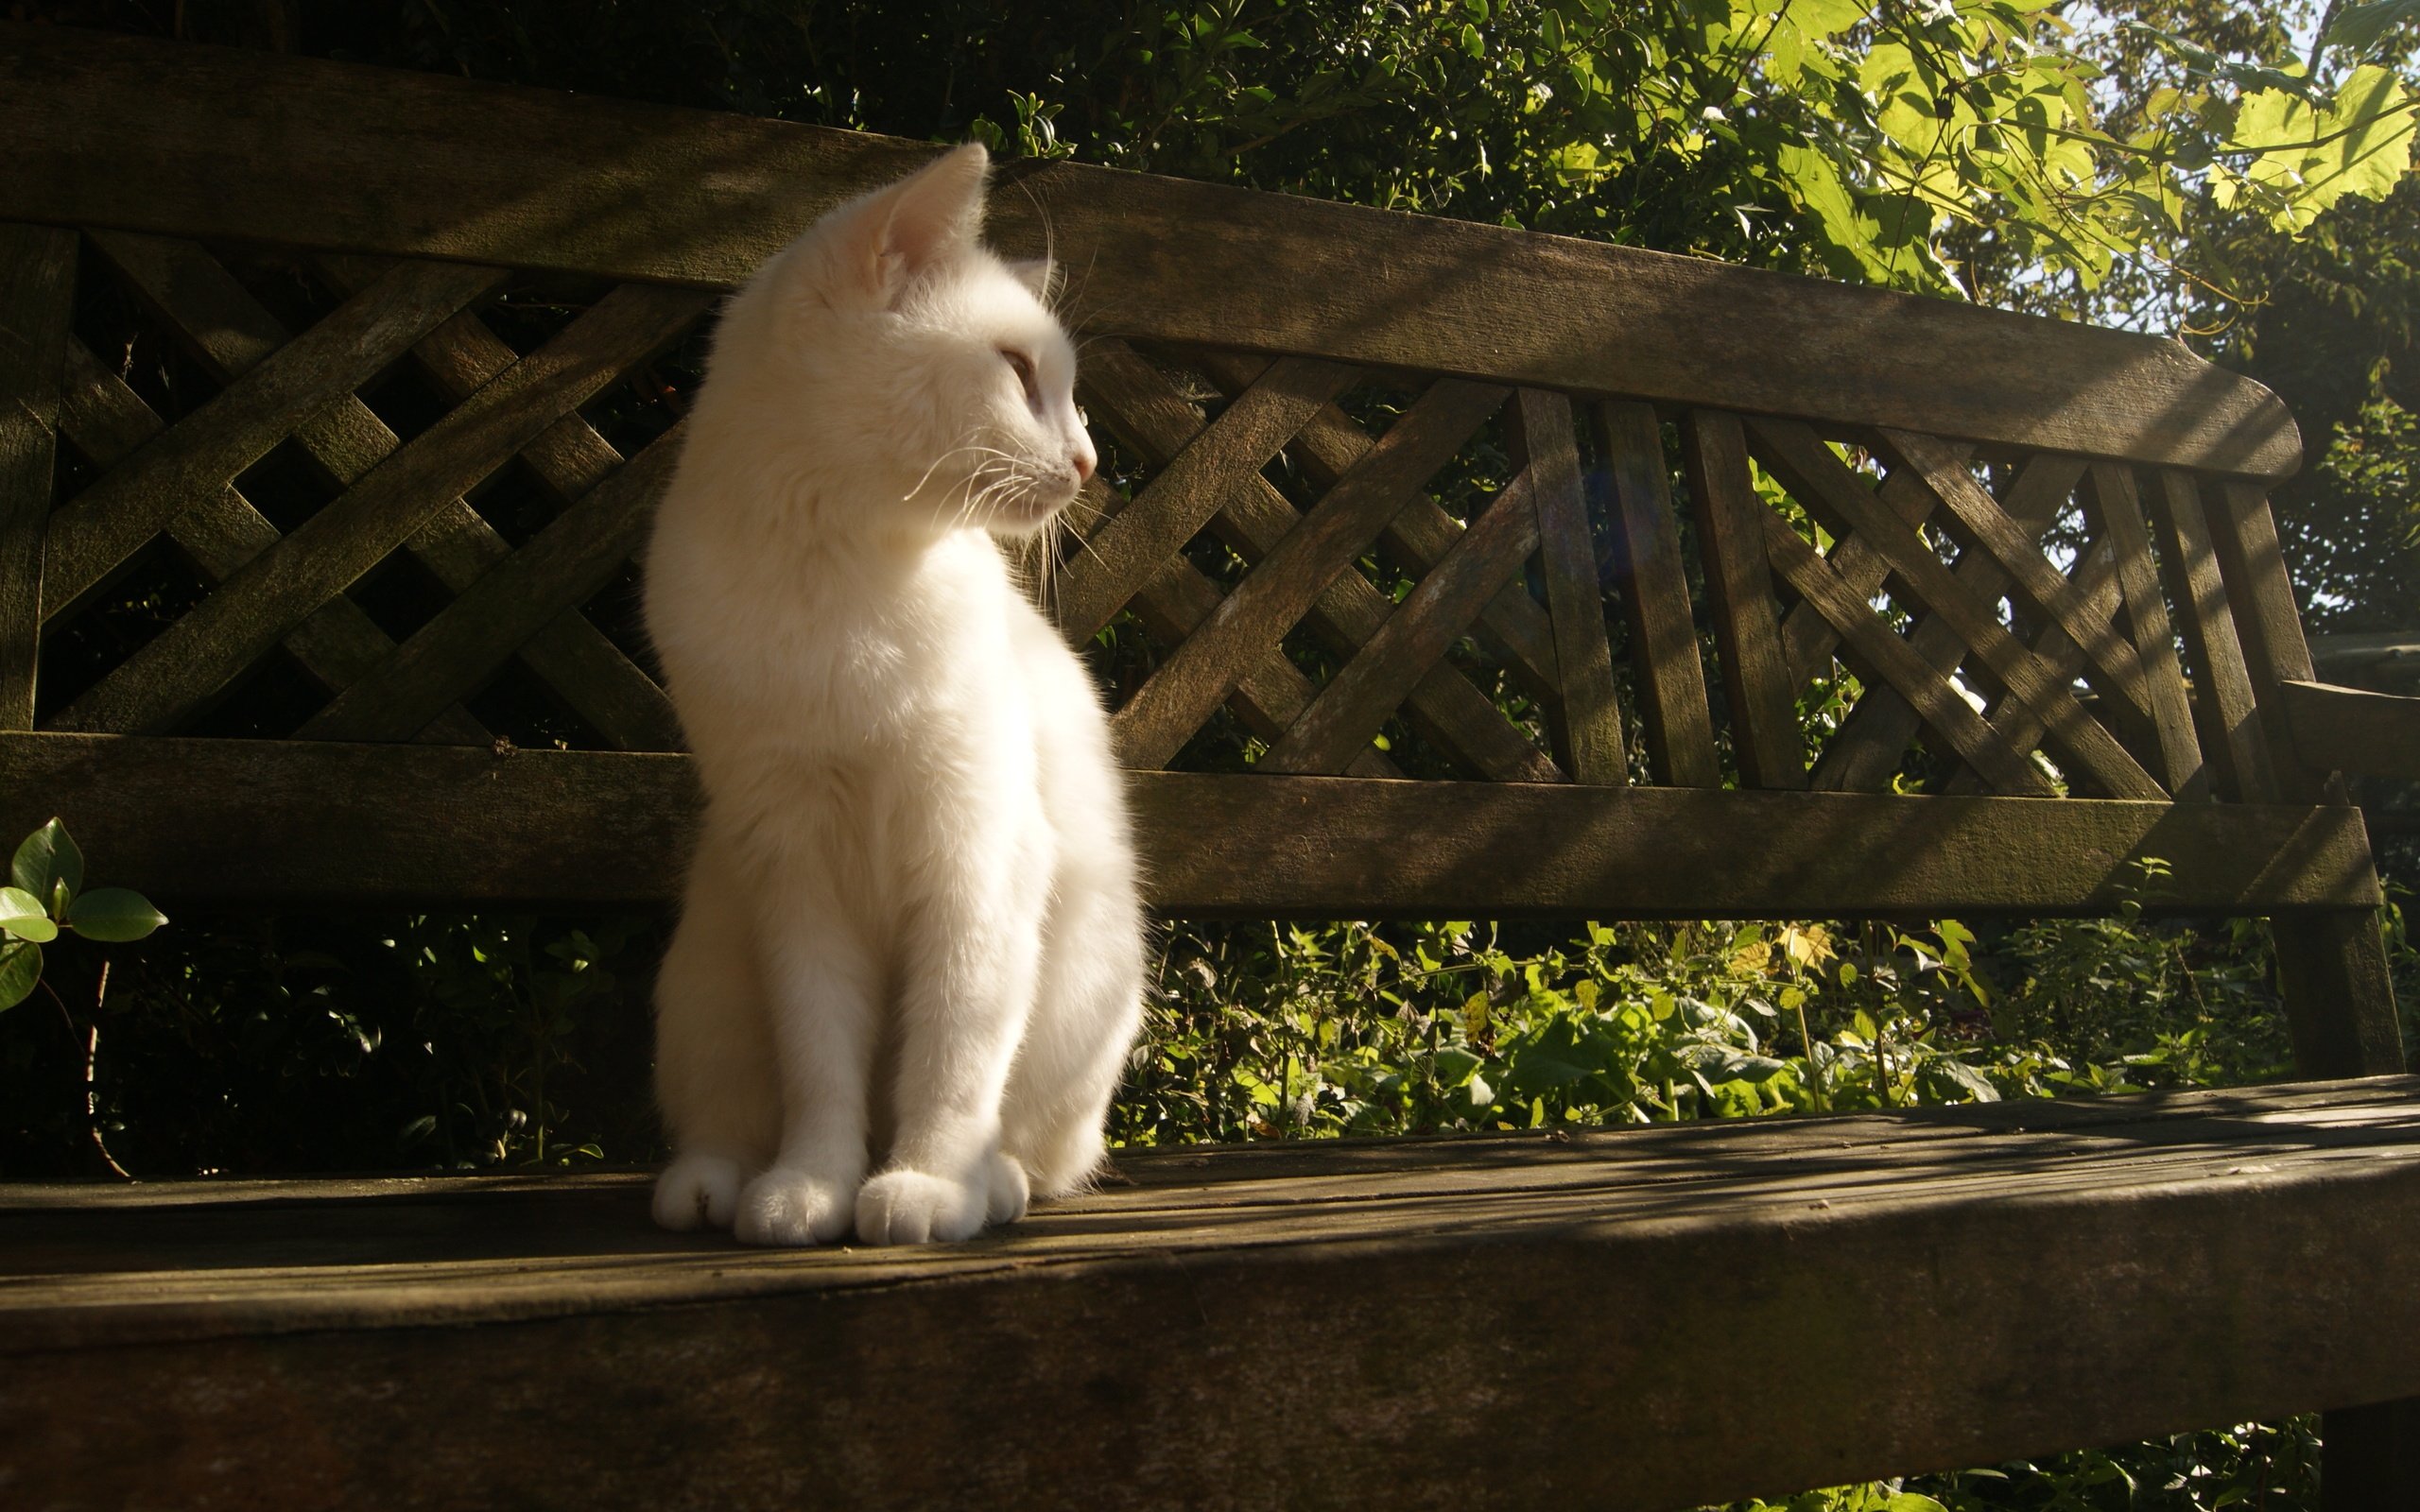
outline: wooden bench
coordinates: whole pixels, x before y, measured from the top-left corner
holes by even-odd
[[[1596,1505],[1662,1509],[2325,1408],[2331,1505],[2412,1505],[2420,1293],[2404,1276],[2420,1218],[2420,1084],[2406,1070],[2375,918],[2380,888],[2342,768],[2411,769],[2411,707],[2315,686],[2264,493],[2298,465],[2298,437],[2274,397],[2168,342],[1602,246],[1051,163],[1002,172],[994,235],[1071,267],[1092,414],[1132,494],[1099,489],[1052,597],[1073,638],[1117,626],[1117,720],[1160,910],[1239,916],[1752,918],[2082,914],[2267,917],[2306,1083],[2237,1091],[1553,1135],[1137,1153],[1101,1192],[964,1246],[773,1254],[651,1229],[638,1175],[0,1188],[0,1497],[12,1505]],[[700,330],[721,290],[824,208],[920,161],[923,146],[775,123],[42,28],[0,27],[9,139],[0,171],[0,824],[62,815],[108,876],[171,901],[663,904],[696,799],[667,705],[614,616],[679,426],[653,358]],[[210,397],[166,414],[88,333],[95,299],[149,322]],[[140,644],[79,632],[108,587],[156,570],[189,590]],[[1795,700],[1844,665],[1864,690],[1835,733],[1810,752]],[[565,750],[496,726],[496,679],[555,699]],[[325,498],[276,520],[248,492],[280,456],[320,479]],[[1912,745],[1931,792],[1893,790]],[[1751,464],[1824,529],[1795,526]],[[377,595],[418,582],[424,613]]]

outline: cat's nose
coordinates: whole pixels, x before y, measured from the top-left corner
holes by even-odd
[[[1071,454],[1071,462],[1077,473],[1080,484],[1089,479],[1097,469],[1097,452],[1089,438],[1080,435]]]

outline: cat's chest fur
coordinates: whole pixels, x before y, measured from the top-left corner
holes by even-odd
[[[953,795],[975,787],[992,798],[1030,780],[1031,718],[1023,658],[1035,654],[1030,609],[1018,593],[997,551],[986,539],[968,533],[900,560],[859,550],[755,551],[735,541],[666,539],[651,569],[665,582],[690,576],[715,589],[662,594],[654,615],[659,644],[693,747],[711,784],[750,805],[825,806],[860,823],[895,805],[882,800],[910,790],[923,813],[954,807]]]

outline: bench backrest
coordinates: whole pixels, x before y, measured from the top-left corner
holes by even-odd
[[[1087,345],[1082,394],[1111,460],[1047,588],[1070,638],[1103,643],[1160,906],[1172,912],[1733,917],[2152,909],[2277,916],[2288,966],[2339,1000],[2300,1031],[2312,1070],[2384,1069],[2394,1028],[2356,922],[2379,896],[2360,819],[2290,738],[2283,686],[2311,672],[2264,490],[2298,465],[2295,427],[2273,395],[2165,341],[1642,251],[1056,163],[1004,166],[992,228],[1010,251],[1058,255]],[[671,895],[694,797],[670,708],[629,629],[630,559],[680,439],[678,386],[658,364],[710,323],[716,296],[831,204],[913,167],[932,148],[867,135],[271,57],[5,27],[12,141],[0,168],[0,790],[14,823],[62,811],[116,877],[164,893],[253,898],[657,901]],[[568,751],[508,747],[480,711],[498,685],[559,704]],[[1895,791],[1911,741],[1933,754],[1929,797]]]

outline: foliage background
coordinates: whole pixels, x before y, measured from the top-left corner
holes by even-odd
[[[2276,9],[2221,0],[2144,0],[2098,8],[2028,0],[1637,0],[1075,1],[1043,9],[930,0],[20,0],[9,14],[952,140],[1545,230],[2165,332],[2276,388],[2302,420],[2310,464],[2275,500],[2311,625],[2352,631],[2420,626],[2420,502],[2410,480],[2420,393],[2420,195],[2408,172],[2413,6]],[[2244,922],[2156,925],[2124,918],[2007,926],[1766,925],[1171,925],[1162,942],[1161,991],[1114,1129],[1131,1143],[1623,1122],[2260,1081],[2290,1069],[2261,929]],[[664,929],[659,919],[288,915],[187,915],[139,946],[112,947],[110,995],[95,1004],[99,949],[71,938],[48,947],[58,1003],[38,999],[0,1021],[0,1176],[92,1175],[105,1152],[136,1174],[398,1169],[650,1159],[659,1140],[646,1098],[647,989]],[[2289,1506],[2309,1499],[2316,1440],[2299,1421],[1800,1499],[1805,1506]],[[2420,1004],[2420,967],[2391,913],[2401,1002]],[[2408,885],[2411,849],[2388,856]]]

